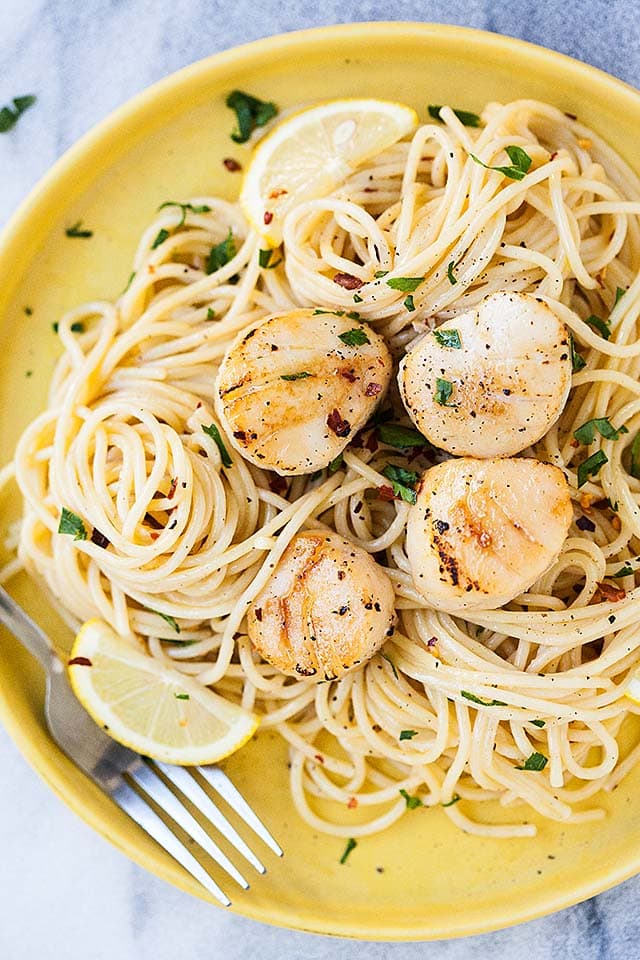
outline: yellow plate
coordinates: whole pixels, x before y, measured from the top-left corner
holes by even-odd
[[[241,178],[224,170],[221,159],[229,155],[246,162],[249,151],[228,139],[235,120],[224,105],[224,95],[236,86],[278,103],[281,108],[330,97],[382,97],[404,101],[425,116],[428,103],[446,103],[476,111],[488,100],[530,96],[546,99],[591,124],[631,162],[640,163],[640,94],[602,73],[557,54],[504,37],[458,28],[423,24],[375,23],[320,29],[260,41],[204,60],[155,85],[111,116],[69,151],[31,195],[7,228],[0,247],[0,411],[0,449],[6,462],[22,428],[44,405],[57,346],[50,325],[65,310],[87,299],[115,296],[127,282],[137,237],[162,201],[210,192],[236,197]],[[533,918],[588,897],[632,875],[640,867],[640,769],[602,801],[610,815],[601,823],[570,827],[542,822],[537,840],[496,840],[472,838],[455,830],[441,810],[417,810],[382,836],[361,840],[344,867],[338,863],[344,841],[318,835],[300,822],[289,801],[285,749],[274,735],[263,732],[227,763],[228,770],[286,849],[285,859],[275,863],[267,856],[270,872],[234,897],[234,910],[260,920],[312,931],[372,939],[431,939],[481,932]],[[73,810],[141,865],[192,894],[203,895],[198,886],[61,755],[46,732],[42,716],[43,680],[39,668],[15,641],[4,634],[0,644],[0,716],[29,761]],[[19,578],[10,588],[64,648],[72,639],[25,578]],[[63,228],[81,218],[95,233],[91,240],[67,240]],[[0,505],[3,519],[18,516],[18,498],[12,492]]]

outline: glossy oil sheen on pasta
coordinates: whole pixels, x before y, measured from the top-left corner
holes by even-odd
[[[451,110],[370,161],[329,197],[300,203],[285,219],[282,262],[272,269],[260,267],[260,240],[235,206],[210,195],[191,199],[191,208],[165,207],[141,237],[130,285],[116,303],[88,303],[59,320],[64,351],[52,381],[49,407],[25,430],[3,482],[16,478],[25,502],[16,561],[4,571],[5,579],[22,566],[45,582],[72,626],[97,615],[140,640],[148,651],[262,715],[291,745],[291,790],[298,811],[314,828],[352,837],[381,830],[406,813],[406,794],[437,806],[468,832],[493,836],[530,836],[527,807],[566,822],[599,818],[597,791],[614,787],[640,756],[638,747],[620,763],[616,735],[633,704],[623,695],[626,678],[640,662],[640,593],[633,570],[640,565],[640,484],[630,448],[640,427],[640,279],[640,186],[636,177],[600,137],[546,103],[523,101],[486,106],[479,129],[463,127]],[[473,609],[456,616],[431,609],[415,590],[404,543],[410,504],[380,496],[389,463],[418,472],[433,463],[433,450],[403,451],[384,443],[374,424],[349,445],[339,468],[283,479],[252,465],[234,451],[226,467],[215,439],[202,429],[217,421],[213,404],[215,373],[237,334],[271,313],[305,307],[357,312],[384,337],[397,360],[418,334],[477,306],[487,294],[503,290],[536,294],[566,323],[584,360],[561,418],[525,455],[560,466],[571,487],[575,518],[558,559],[528,591],[500,610]],[[246,632],[246,614],[296,532],[324,525],[375,555],[393,582],[398,623],[394,634],[363,668],[323,685],[284,676],[255,656]],[[516,144],[532,158],[531,170],[517,181],[477,164],[470,153],[492,165],[505,146]],[[465,800],[497,799],[521,812],[522,823],[484,823],[465,814]],[[596,435],[592,446],[576,445],[573,430],[595,417],[628,429],[615,440]],[[78,540],[57,533],[62,506],[109,541]],[[318,816],[314,796],[359,809],[358,825]],[[210,250],[230,236],[236,253],[218,271],[205,272]],[[600,448],[608,461],[578,489],[577,466]],[[423,277],[408,310],[405,293],[388,286],[388,277]],[[337,271],[360,278],[357,295],[332,281]],[[548,759],[543,770],[520,769],[534,753]],[[393,421],[409,423],[393,392]]]

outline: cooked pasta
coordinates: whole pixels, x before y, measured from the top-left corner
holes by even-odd
[[[627,678],[640,662],[640,456],[633,443],[640,429],[640,183],[628,166],[600,137],[549,104],[521,101],[486,105],[479,128],[465,127],[451,109],[357,169],[332,195],[299,203],[284,219],[282,251],[270,257],[236,205],[208,195],[163,207],[140,238],[129,286],[114,302],[92,302],[70,312],[58,323],[62,349],[46,410],[25,429],[4,479],[14,475],[25,502],[17,553],[22,567],[45,583],[72,627],[96,615],[164,661],[260,715],[262,727],[274,727],[290,745],[291,792],[298,812],[314,828],[349,838],[383,830],[416,805],[437,806],[469,833],[496,837],[533,836],[529,807],[548,818],[574,823],[601,817],[596,794],[614,787],[640,756],[640,745],[622,760],[616,736],[634,704],[623,695]],[[242,458],[213,410],[216,372],[235,337],[267,316],[302,307],[356,314],[384,337],[397,363],[418,335],[471,309],[499,291],[534,294],[550,306],[573,336],[574,371],[569,399],[558,421],[524,455],[559,466],[570,485],[575,517],[559,556],[528,591],[500,609],[444,613],[429,606],[414,584],[404,541],[411,505],[388,481],[389,464],[415,475],[448,456],[426,444],[403,447],[388,424],[412,427],[395,388],[331,466],[310,474],[282,477]],[[249,641],[246,615],[297,532],[326,527],[370,553],[387,573],[395,590],[396,631],[365,665],[325,684],[285,675],[259,657]],[[532,161],[519,179],[500,173],[506,146],[518,146]],[[86,540],[58,533],[62,508],[81,520]],[[593,419],[609,425],[586,445],[573,432]],[[482,817],[487,800],[503,804],[504,816]],[[388,284],[392,278],[421,278],[411,287]]]

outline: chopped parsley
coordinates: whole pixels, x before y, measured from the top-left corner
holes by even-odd
[[[169,231],[164,228],[161,228],[155,238],[151,246],[151,250],[155,249],[165,242],[170,236]]]
[[[180,634],[180,627],[176,620],[173,616],[163,613],[153,608],[149,607],[145,607],[146,610],[159,616],[178,634]]]
[[[58,533],[72,535],[75,541],[87,539],[87,531],[81,518],[77,515],[63,506],[59,522]]]
[[[484,706],[508,706],[505,702],[497,700],[485,700],[467,691],[461,690],[461,696],[466,699],[474,703]]]
[[[232,232],[230,227],[227,237],[220,243],[212,247],[207,258],[206,273],[211,274],[220,269],[233,259],[236,254],[236,248]]]
[[[631,445],[630,452],[630,475],[637,479],[640,479],[640,432],[638,432]]]
[[[355,328],[338,335],[340,340],[346,345],[353,347],[371,343],[364,329],[360,327],[361,328]]]
[[[458,802],[461,798],[458,794],[454,794],[451,799],[450,801],[440,804],[445,808],[453,805]]]
[[[391,667],[394,676],[397,681],[399,678],[396,667],[394,662],[388,654],[381,652],[381,656],[388,662]]]
[[[353,838],[349,838],[346,845],[345,849],[340,859],[340,864],[345,864],[348,858],[351,853],[357,846],[357,841]]]
[[[462,346],[460,336],[458,330],[435,329],[433,332],[434,337],[440,346],[456,349],[461,349]]]
[[[216,315],[214,310],[210,307],[207,310],[206,320],[209,321],[214,320]]]
[[[14,128],[22,114],[36,102],[37,98],[33,95],[26,95],[13,98],[12,102],[13,106],[3,106],[0,110],[0,133],[5,133]]]
[[[572,372],[576,373],[583,369],[586,365],[586,362],[580,353],[577,352],[573,336],[570,335],[571,360],[572,362]]]
[[[382,471],[383,476],[390,480],[394,495],[411,504],[415,504],[417,500],[417,495],[414,488],[420,476],[416,473],[394,465],[388,464]]]
[[[610,323],[595,315],[591,315],[586,318],[585,322],[594,329],[598,331],[604,339],[609,340],[611,336]]]
[[[374,278],[376,279],[380,279],[388,275],[389,271],[387,270],[379,270],[374,273]]]
[[[123,291],[123,294],[127,292],[129,289],[136,275],[136,271],[132,271],[129,277],[126,285]]]
[[[353,299],[354,303],[359,303],[363,302],[363,299],[357,292],[353,294]]]
[[[275,262],[271,262],[274,251],[273,249],[259,249],[259,266],[264,269],[275,269],[282,261],[281,257]]]
[[[578,466],[577,475],[577,484],[578,488],[582,487],[588,480],[592,476],[596,476],[599,472],[602,466],[608,462],[608,458],[604,451],[600,450],[593,454]]]
[[[615,308],[620,300],[625,294],[627,292],[626,289],[617,286],[615,295],[614,308]]]
[[[545,726],[545,721],[540,719],[534,719],[530,721],[532,725],[541,728]]]
[[[267,102],[239,90],[234,90],[226,98],[225,105],[236,113],[237,130],[231,133],[231,139],[237,143],[246,143],[255,129],[265,125],[278,114],[278,107],[272,102]]]
[[[65,231],[66,236],[70,238],[89,238],[93,236],[93,232],[94,231],[82,228],[83,220],[79,220]]]
[[[343,453],[341,453],[331,461],[328,466],[328,470],[330,474],[334,473],[343,466],[344,462],[344,458]]]
[[[415,809],[424,805],[422,801],[419,796],[413,796],[409,794],[405,789],[401,788],[399,791],[400,795],[405,799],[406,808],[411,810]]]
[[[446,406],[455,406],[455,404],[449,404],[448,401],[450,398],[453,391],[453,385],[450,381],[437,377],[436,382],[435,400],[439,405]]]
[[[183,203],[175,201],[165,201],[158,208],[158,210],[168,207],[176,206],[181,209],[181,218],[177,226],[180,227],[184,225],[187,213],[190,212],[198,214],[211,212],[211,207],[205,204],[201,205],[194,205],[190,203]]]
[[[614,573],[608,575],[613,579],[625,577],[631,575],[635,572],[633,568],[628,564],[630,563],[625,563],[618,571]]]
[[[377,427],[378,436],[381,442],[398,449],[403,449],[428,445],[427,439],[418,431],[414,429],[395,424],[383,423]]]
[[[218,428],[215,423],[212,423],[208,426],[202,426],[203,431],[215,441],[220,453],[222,462],[224,467],[229,468],[232,466],[232,460],[223,441]]]
[[[406,740],[410,740],[417,736],[418,732],[414,730],[402,730],[399,735],[399,740],[402,741]]]
[[[190,699],[190,695],[185,693],[176,693],[175,692],[174,697],[179,700],[188,700]]]
[[[306,371],[299,371],[301,372],[285,375],[281,375],[280,378],[285,381],[294,381],[308,378],[312,376],[312,374]]]
[[[595,418],[586,422],[574,431],[574,438],[584,445],[588,445],[594,442],[596,430],[604,439],[618,440],[622,434],[628,433],[628,429],[624,425],[617,429],[613,427],[608,418]]]
[[[400,277],[396,278],[392,278],[386,281],[387,284],[391,289],[407,293],[413,293],[420,285],[424,281],[425,277]]]
[[[409,294],[405,299],[403,303],[404,306],[408,312],[414,312],[416,308],[414,302],[413,295]]]
[[[454,261],[449,261],[447,268],[447,276],[449,281],[451,285],[455,285],[458,281],[453,272],[456,265]]]
[[[514,145],[505,146],[505,150],[511,162],[511,166],[495,166],[486,164],[471,152],[470,156],[474,161],[487,169],[497,171],[510,178],[516,180],[522,180],[531,167],[532,160],[525,150],[518,146]]]
[[[517,770],[536,771],[542,771],[546,766],[548,762],[548,758],[542,754],[534,751],[527,759],[524,764],[516,767]]]
[[[84,332],[85,328],[84,323],[80,321],[75,321],[71,323],[70,328],[71,332],[76,333],[80,333]],[[54,333],[58,333],[59,329],[59,325],[58,321],[52,322],[52,329]]]
[[[453,113],[463,125],[476,128],[480,126],[481,119],[479,115],[468,111],[452,108]],[[440,113],[442,105],[429,105],[428,110],[429,114],[432,118],[441,122]]]

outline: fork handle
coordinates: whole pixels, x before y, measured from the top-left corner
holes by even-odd
[[[40,628],[0,585],[0,620],[28,651],[38,659],[47,672],[58,660],[45,633]]]

